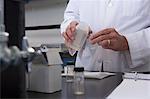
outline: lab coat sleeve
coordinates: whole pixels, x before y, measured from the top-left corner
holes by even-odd
[[[79,2],[78,1],[80,0],[70,0],[64,13],[64,20],[61,24],[61,33],[65,32],[67,27],[72,21],[76,21],[79,22],[79,8],[78,10],[79,6]]]
[[[134,68],[138,66],[142,66],[147,63],[150,62],[150,27],[147,28],[142,30],[134,33],[125,34],[124,36],[125,36],[128,42],[129,48],[129,52],[126,53],[126,57],[128,58],[127,61],[128,59],[128,63],[130,67],[130,68]]]

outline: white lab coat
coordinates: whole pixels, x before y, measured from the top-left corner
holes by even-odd
[[[115,28],[120,34],[125,36],[128,42],[129,46],[129,51],[115,51],[101,48],[100,46],[98,47],[93,46],[95,45],[91,45],[87,42],[84,49],[82,51],[82,55],[80,55],[80,50],[77,56],[76,62],[76,66],[84,66],[86,70],[101,70],[101,65],[103,61],[103,67],[104,71],[120,72],[125,71],[135,70],[146,71],[150,71],[150,0],[70,0],[70,1],[65,11],[64,16],[64,20],[61,25],[61,33],[65,31],[69,23],[74,20],[79,21],[77,22],[82,21],[88,23],[93,31],[96,32],[106,28]],[[100,49],[97,52],[96,49]]]

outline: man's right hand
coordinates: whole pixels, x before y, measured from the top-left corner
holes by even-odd
[[[65,32],[62,33],[62,34],[65,39],[65,43],[72,43],[75,38],[74,35],[75,30],[76,32],[76,27],[78,24],[78,22],[74,21],[72,21],[67,28]]]

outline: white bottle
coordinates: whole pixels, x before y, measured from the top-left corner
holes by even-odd
[[[76,30],[74,34],[75,34],[75,40],[70,44],[71,43],[66,44],[71,48],[77,51],[81,49],[83,46],[89,34],[90,29],[89,25],[83,22],[81,22],[76,26]]]

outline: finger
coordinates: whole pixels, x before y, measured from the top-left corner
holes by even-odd
[[[109,45],[107,40],[102,40],[104,41],[99,42],[99,46],[100,44],[103,48],[108,49],[109,49],[109,46],[111,45]]]
[[[71,22],[70,24],[70,28],[72,32],[75,32],[76,28],[76,27],[78,23],[74,21],[75,22]]]
[[[65,40],[68,41],[69,39],[69,38],[66,33],[67,32],[63,32],[63,34],[62,34]]]
[[[66,34],[71,41],[75,40],[74,39],[74,32],[71,31],[69,27],[68,27],[66,31]]]
[[[70,43],[74,42],[73,41],[68,35],[66,31],[63,35],[66,41]]]
[[[112,31],[113,33],[115,29],[113,28],[108,28],[106,29],[105,29],[94,34],[92,34],[90,38],[91,40],[97,38],[99,36],[110,34]]]
[[[104,40],[113,39],[114,37],[114,35],[110,33],[110,34],[100,36],[89,41],[93,44],[98,43]]]
[[[114,32],[116,30],[113,28],[109,28],[102,30],[101,36],[102,35],[109,34],[110,32]]]

